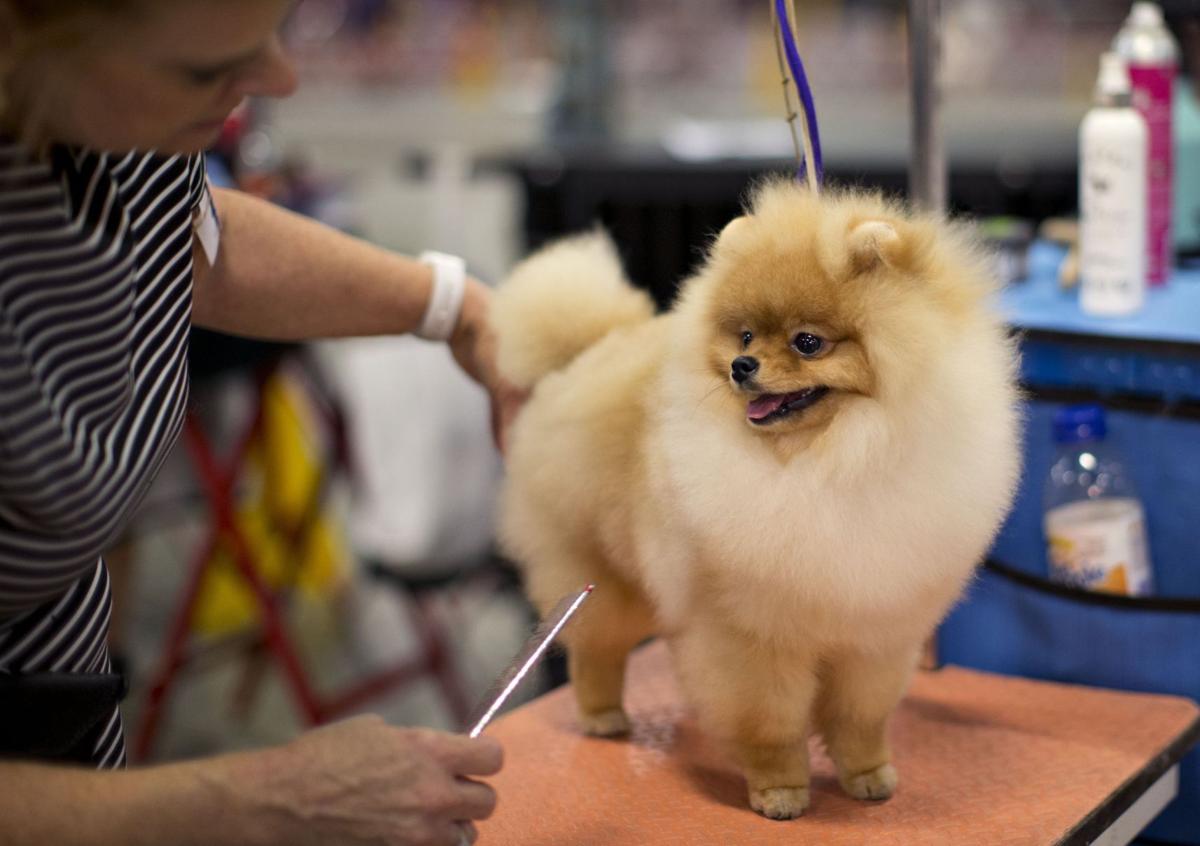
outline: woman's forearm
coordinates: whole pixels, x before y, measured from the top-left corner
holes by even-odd
[[[231,334],[274,340],[290,340],[407,333],[421,325],[433,286],[433,270],[419,261],[395,254],[236,191],[217,190],[214,197],[222,223],[218,257],[211,268],[197,249],[192,318],[196,324]],[[503,448],[505,430],[524,400],[524,393],[515,389],[499,374],[495,359],[495,338],[489,322],[491,290],[468,275],[457,323],[447,342],[458,365],[489,392],[493,405],[493,426],[498,445]]]
[[[487,818],[495,808],[495,793],[475,778],[499,772],[503,750],[493,739],[389,726],[379,717],[360,717],[307,732],[282,746],[151,768],[102,772],[44,765],[0,763],[0,846],[365,846],[396,846],[455,841],[468,831],[460,822]]]
[[[0,846],[84,846],[188,846],[219,843],[231,846],[257,846],[279,842],[271,826],[271,815],[255,805],[260,799],[246,787],[260,780],[253,771],[267,764],[262,753],[222,756],[201,761],[124,771],[102,771],[36,764],[0,763]]]
[[[199,256],[193,298],[193,320],[199,325],[238,335],[283,340],[404,333],[418,326],[429,299],[433,279],[431,269],[418,261],[385,250],[240,192],[216,189],[213,193],[221,222],[220,248],[214,266],[208,269]]]

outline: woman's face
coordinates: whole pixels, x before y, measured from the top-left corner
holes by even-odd
[[[247,96],[287,97],[295,88],[295,73],[282,51],[276,32],[291,0],[151,0],[137,14],[104,19],[67,61],[50,56],[36,58],[18,72],[37,73],[37,64],[46,60],[43,74],[28,81],[41,133],[53,140],[109,151],[156,150],[166,153],[193,152],[209,146],[218,136],[225,118]]]

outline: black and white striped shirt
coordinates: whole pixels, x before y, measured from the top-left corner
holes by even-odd
[[[109,582],[100,553],[116,538],[145,493],[181,429],[187,401],[187,345],[191,308],[193,219],[208,195],[202,156],[117,155],[57,148],[38,158],[0,136],[0,674],[44,671],[101,672],[109,668],[105,639],[110,613]],[[121,767],[125,754],[120,715],[116,710],[84,739],[90,759],[99,767]]]

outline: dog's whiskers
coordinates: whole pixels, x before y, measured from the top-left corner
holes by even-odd
[[[725,383],[723,379],[717,378],[714,385],[709,391],[708,390],[705,394],[697,403],[693,411],[693,412],[698,411],[701,405],[716,391],[723,387]]]

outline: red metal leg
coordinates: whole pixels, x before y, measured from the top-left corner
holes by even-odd
[[[190,564],[188,580],[178,606],[172,618],[166,647],[150,686],[134,739],[131,758],[135,764],[146,761],[152,748],[166,703],[166,699],[178,672],[184,663],[183,658],[202,584],[217,546],[217,536],[214,532]]]
[[[413,615],[421,654],[367,677],[324,699],[318,696],[287,632],[283,597],[266,583],[257,567],[255,556],[238,522],[234,488],[256,441],[261,438],[263,427],[264,386],[278,366],[270,366],[259,373],[252,421],[238,442],[226,466],[222,467],[196,418],[189,416],[185,428],[185,443],[210,506],[212,523],[205,543],[190,565],[189,578],[170,626],[167,645],[149,692],[134,744],[134,761],[145,761],[152,748],[173,685],[188,662],[188,643],[205,576],[215,562],[214,555],[223,542],[230,546],[234,567],[252,592],[261,617],[262,638],[254,638],[249,648],[274,657],[279,663],[304,721],[313,726],[355,709],[369,699],[425,676],[434,678],[454,718],[460,725],[466,718],[470,708],[455,667],[451,639],[428,599],[417,599]],[[317,518],[331,473],[326,471],[298,523],[287,532],[289,549],[295,554]],[[352,455],[346,443],[344,422],[337,408],[320,408],[332,433],[331,451],[334,470],[349,468]]]
[[[425,653],[428,657],[431,671],[454,718],[456,725],[462,726],[468,717],[471,705],[467,700],[454,660],[452,640],[446,628],[439,619],[431,601],[423,597],[416,599],[417,610],[416,617]]]
[[[134,742],[132,758],[135,762],[146,760],[153,745],[168,695],[185,660],[184,655],[203,583],[221,539],[221,529],[210,526],[208,537],[190,565],[188,581],[171,622],[166,649],[151,685]],[[206,489],[214,510],[228,506],[231,490],[236,478],[236,472],[222,472],[202,430],[194,417],[190,414],[185,422],[184,437],[193,460],[204,478],[212,480],[213,491]],[[260,414],[256,418],[238,445],[231,463],[232,468],[239,467],[249,452],[261,424]]]
[[[238,524],[229,479],[222,479],[213,462],[204,459],[204,453],[211,455],[203,436],[188,438],[188,445],[193,451],[202,485],[209,495],[218,532],[232,545],[233,563],[252,591],[263,616],[262,622],[269,647],[279,660],[294,695],[306,719],[313,725],[321,721],[321,708],[313,689],[285,630],[277,596],[265,583],[255,565],[254,556]],[[261,430],[261,404],[255,417],[260,418],[252,430]]]

